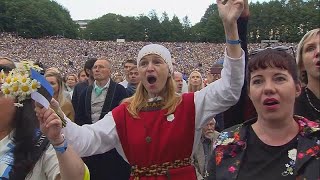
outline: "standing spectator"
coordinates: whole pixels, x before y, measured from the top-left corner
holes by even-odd
[[[75,115],[75,113],[72,105],[70,100],[64,95],[65,90],[63,84],[63,79],[60,74],[57,73],[53,71],[47,71],[45,74],[45,76],[46,80],[50,83],[53,88],[54,92],[53,98],[59,102],[61,108],[64,113],[70,120],[74,121]]]
[[[180,94],[182,93],[183,81],[182,73],[175,71],[174,74],[174,78],[176,85],[176,91],[179,95]]]
[[[209,171],[207,165],[209,161],[209,159],[213,151],[213,146],[217,138],[218,138],[219,132],[215,131],[215,119],[211,119],[202,129],[202,133],[199,145],[198,145],[196,150],[193,156],[194,165],[195,165],[197,172],[198,180],[205,180],[207,179],[209,175]]]
[[[200,90],[204,87],[203,84],[203,79],[200,73],[201,72],[196,71],[192,71],[188,79],[188,92],[195,92]]]
[[[90,85],[93,84],[94,80],[92,73],[92,68],[94,64],[97,59],[95,58],[91,58],[86,61],[84,66],[84,70],[88,79],[86,81],[78,83],[74,88],[72,99],[72,104],[75,111],[75,114],[77,114],[78,105],[80,100],[80,96],[83,91]]]
[[[129,76],[128,78],[129,74],[128,73],[130,68],[134,66],[137,66],[137,62],[134,60],[126,60],[123,64],[124,71],[125,77],[125,78],[122,82],[118,83],[120,84],[126,88],[127,88],[128,84],[128,80]]]
[[[93,84],[88,86],[82,93],[80,96],[80,99],[75,121],[78,125],[90,124],[94,124],[101,120],[109,111],[111,111],[120,104],[121,101],[128,96],[126,91],[124,87],[119,84],[115,83],[111,78],[111,62],[105,58],[101,58],[96,60],[92,69],[93,76],[95,80]],[[83,158],[89,169],[90,170],[91,178],[97,180],[104,180],[108,179],[113,180],[128,180],[130,173],[130,167],[121,157],[116,150],[117,149],[113,149],[108,152],[102,154],[85,157]]]
[[[15,67],[14,63],[8,58],[0,58],[0,67],[4,67],[0,73],[0,158],[0,179],[21,180],[34,180],[38,179],[45,180],[76,179],[83,180],[88,180],[88,171],[83,162],[76,154],[72,147],[68,145],[60,133],[54,133],[48,134],[46,130],[42,129],[46,134],[42,134],[39,130],[39,124],[34,109],[34,103],[28,94],[26,99],[21,101],[19,99],[25,98],[26,95],[21,91],[14,94],[7,94],[8,92],[2,86],[6,87],[10,89],[17,85],[16,83],[9,83],[4,81],[5,76]],[[19,79],[22,75],[25,79],[30,78],[28,72],[19,67],[22,64],[17,64],[20,71],[11,71],[11,77]],[[59,147],[64,147],[63,151],[59,151]],[[17,108],[17,103],[21,104]],[[21,86],[22,82],[17,84]]]
[[[128,85],[126,89],[129,97],[133,95],[135,92],[141,80],[140,77],[137,67],[138,66],[134,66],[129,69],[129,73],[128,80],[129,80]]]
[[[301,79],[306,86],[304,87],[300,96],[296,99],[295,114],[303,116],[313,121],[320,122],[320,28],[309,31],[309,32],[304,35],[299,44],[297,50],[297,62],[300,74]]]
[[[209,180],[232,179],[248,180],[255,179],[263,180],[278,179],[313,179],[315,180],[320,178],[319,170],[320,162],[319,154],[320,130],[320,125],[303,117],[294,115],[294,108],[295,98],[299,96],[301,92],[301,85],[298,78],[297,71],[297,66],[293,57],[289,54],[283,51],[268,49],[257,53],[253,58],[249,60],[247,69],[248,93],[257,111],[258,115],[256,119],[250,120],[221,132],[217,140],[216,146],[213,155],[209,162],[210,175]]]
[[[88,78],[88,77],[84,69],[83,69],[79,71],[78,76],[79,83],[84,82],[89,79]]]
[[[237,102],[244,79],[244,53],[240,47],[236,21],[239,17],[243,9],[243,0],[229,1],[225,5],[219,0],[217,2],[220,16],[223,23],[227,40],[225,51],[224,66],[221,79],[194,93],[185,93],[179,96],[175,91],[171,55],[168,49],[161,45],[153,44],[146,45],[139,51],[137,61],[139,73],[141,77],[141,84],[132,97],[125,100],[122,104],[106,115],[103,119],[92,125],[79,126],[69,121],[64,129],[65,137],[73,144],[80,155],[89,155],[102,153],[116,147],[123,158],[132,165],[131,180],[136,179],[151,180],[156,179],[187,180],[196,180],[195,168],[191,164],[190,158],[200,140],[202,127],[217,114],[225,110]],[[60,119],[56,117],[54,112],[43,109],[37,109],[38,118],[51,126],[57,126],[53,122],[61,125]]]
[[[113,80],[117,83],[119,83],[123,81],[123,77],[120,73],[116,72],[113,77]]]
[[[71,75],[67,75],[66,80],[66,88],[67,92],[71,95],[69,96],[72,97],[74,89],[75,86],[78,81],[77,76],[74,74],[69,74]]]

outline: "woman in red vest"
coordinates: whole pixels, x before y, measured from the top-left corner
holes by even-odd
[[[44,132],[57,134],[57,139],[63,141],[65,137],[68,141],[81,156],[86,156],[103,153],[115,147],[121,156],[132,166],[131,179],[149,180],[154,179],[160,180],[164,179],[179,180],[196,180],[195,168],[190,164],[190,158],[200,140],[202,127],[217,114],[224,111],[237,102],[239,98],[244,78],[244,53],[241,48],[238,35],[237,20],[242,12],[244,4],[242,0],[233,0],[225,1],[217,0],[220,15],[225,29],[227,43],[221,79],[194,93],[186,93],[182,95],[175,94],[175,83],[173,77],[173,69],[171,55],[168,49],[161,45],[151,44],[144,46],[139,52],[137,60],[138,70],[141,77],[141,82],[136,89],[136,93],[95,124],[80,126],[68,121],[66,127],[62,129],[61,121],[52,109],[47,110],[38,108],[36,110]],[[54,103],[54,108],[58,105]]]

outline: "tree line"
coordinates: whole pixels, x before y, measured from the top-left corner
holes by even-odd
[[[25,37],[39,38],[39,37],[60,35],[69,38],[75,38],[93,40],[115,40],[122,37],[128,41],[177,42],[212,42],[219,43],[225,41],[224,33],[221,21],[218,14],[218,9],[216,4],[211,4],[208,8],[199,22],[192,26],[187,15],[181,21],[176,15],[171,20],[165,12],[159,17],[155,10],[150,11],[148,15],[143,14],[135,17],[125,16],[109,13],[99,18],[91,20],[88,24],[86,29],[81,29],[73,22],[67,9],[66,9],[54,1],[46,0],[0,0],[0,31],[13,32]],[[248,36],[249,42],[259,42],[266,39],[278,40],[282,42],[296,42],[309,30],[320,27],[319,23],[320,15],[320,4],[318,0],[274,0],[267,2],[262,2],[250,3],[250,18],[248,28]]]

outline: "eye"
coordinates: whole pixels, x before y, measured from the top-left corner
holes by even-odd
[[[147,62],[145,61],[140,61],[139,66],[146,66],[147,64]]]
[[[274,79],[278,82],[281,82],[286,80],[286,78],[281,76],[279,76]]]
[[[314,51],[315,50],[315,46],[309,46],[306,48],[306,52]]]
[[[257,85],[261,84],[263,81],[260,79],[254,79],[253,81],[252,79],[252,84]]]

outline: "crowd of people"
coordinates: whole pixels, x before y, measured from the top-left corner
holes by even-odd
[[[264,49],[263,44],[247,44],[246,33],[249,11],[248,0],[216,1],[225,32],[226,44],[190,43],[106,42],[49,38],[45,39],[28,39],[18,38],[6,33],[0,35],[0,135],[0,179],[50,179],[137,180],[170,180],[275,179],[320,179],[320,28],[308,31],[298,44],[273,44],[273,46],[286,45],[281,47]],[[40,71],[39,64],[45,67],[41,73],[52,89],[49,108],[35,98],[35,93],[48,96],[51,92],[44,90],[45,85],[38,82],[30,68]],[[233,111],[235,107],[239,110],[253,118],[247,119]],[[233,121],[232,128],[225,128],[224,123],[231,117]],[[245,108],[238,106],[241,101]],[[252,54],[249,52],[259,49]],[[33,61],[20,61],[24,59]]]
[[[113,69],[113,73],[122,73],[121,63],[127,59],[137,59],[137,52],[145,45],[151,42],[125,42],[103,41],[77,40],[73,39],[57,38],[52,39],[48,38],[42,39],[27,39],[15,36],[8,33],[0,33],[0,56],[5,57],[9,57],[15,61],[23,59],[31,60],[37,62],[41,62],[46,67],[57,67],[63,76],[73,73],[78,73],[82,68],[86,60],[91,57],[107,57],[112,62]],[[165,43],[159,43],[168,48],[177,64],[177,69],[187,77],[195,69],[199,70],[202,75],[204,75],[206,70],[209,69],[212,64],[212,60],[217,61],[223,58],[223,50],[226,44],[179,42],[163,42]],[[249,51],[266,47],[267,44],[256,43],[248,45]],[[287,46],[296,49],[297,43],[274,43],[270,46]]]

